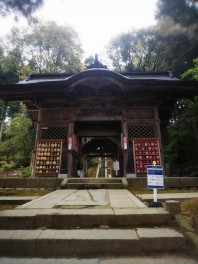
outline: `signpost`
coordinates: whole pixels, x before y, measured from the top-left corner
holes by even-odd
[[[117,160],[114,162],[113,163],[113,170],[117,171],[116,172],[116,177],[118,174],[119,169],[120,171],[119,162]]]
[[[164,183],[163,170],[163,166],[158,165],[157,166],[155,161],[153,161],[153,165],[147,165],[147,188],[152,189],[153,189],[153,194],[154,198],[153,202],[151,202],[149,206],[152,207],[162,207],[162,206],[161,202],[158,202],[157,199],[157,189],[164,189]]]

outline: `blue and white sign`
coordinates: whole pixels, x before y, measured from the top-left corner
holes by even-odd
[[[164,187],[164,181],[163,170],[163,166],[157,165],[147,165],[147,188],[152,189],[156,188],[157,189],[163,189]]]

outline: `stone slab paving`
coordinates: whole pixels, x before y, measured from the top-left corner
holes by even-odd
[[[22,200],[26,201],[25,200],[29,201],[32,200],[39,198],[38,196],[0,196],[0,202],[3,201],[15,201],[19,200],[18,201]]]
[[[76,190],[67,189],[63,190],[58,190],[39,198],[29,202],[21,206],[18,206],[17,209],[48,209],[52,208],[56,206],[105,206],[113,208],[146,208],[146,205],[143,203],[136,197],[127,190],[123,189],[114,190],[108,189],[109,190],[104,189],[92,190],[94,189],[84,190]]]
[[[143,203],[127,190],[110,190],[110,189],[108,190],[109,196],[110,206],[113,208],[146,208],[146,205]]]
[[[114,210],[115,215],[135,215],[137,214],[144,215],[144,216],[148,214],[148,215],[152,214],[155,215],[159,215],[161,214],[169,216],[168,210],[167,212],[164,208],[150,208],[146,207],[146,208],[116,208]]]
[[[80,226],[86,227],[90,226],[111,225],[109,226],[122,225],[137,225],[139,226],[146,223],[159,224],[165,223],[169,218],[169,214],[165,209],[161,208],[156,209],[148,207],[136,197],[127,190],[120,189],[116,190],[108,189],[90,190],[73,190],[65,189],[63,190],[56,190],[46,195],[18,207],[12,210],[7,210],[0,212],[0,221],[1,229],[5,228],[6,229],[10,228],[15,229],[25,229],[45,227],[50,228],[72,228]]]
[[[26,258],[0,258],[0,264],[53,264],[197,264],[196,260],[191,258],[178,256],[163,256],[151,257],[147,257],[143,256],[145,257],[122,258],[102,258],[98,259],[94,258],[90,259],[65,258],[59,259],[49,259],[34,258],[30,259]]]
[[[44,256],[48,257],[53,256],[86,256],[89,254],[94,254],[97,256],[102,254],[115,255],[119,254],[126,255],[139,255],[148,251],[151,253],[164,251],[165,252],[178,250],[182,251],[185,247],[185,239],[179,232],[168,228],[155,228],[157,229],[149,228],[140,228],[136,229],[85,229],[63,230],[56,230],[52,229],[42,230],[2,230],[0,238],[0,254],[4,256],[21,256],[19,255],[28,256]]]
[[[41,209],[48,208],[53,208],[56,204],[57,203],[61,200],[72,194],[76,190],[57,190],[48,194],[36,199],[25,204],[17,207],[19,209],[36,209],[43,208]]]
[[[74,192],[70,195],[58,202],[56,205],[59,206],[77,205],[81,206],[85,205],[86,206],[95,206],[99,205],[100,206],[104,206],[108,205],[108,196],[107,198],[108,193],[107,190],[103,189],[93,190],[89,189],[91,190],[79,190]]]
[[[31,259],[23,258],[0,258],[0,264],[99,264],[99,259],[78,259],[74,258],[66,259],[65,258],[61,259],[47,259],[35,258]],[[190,262],[189,264],[191,264]],[[194,264],[193,262],[192,264]]]
[[[185,199],[194,198],[198,198],[198,192],[195,192],[191,193],[170,193],[160,194],[159,192],[157,196],[159,200],[163,200],[178,199]],[[137,196],[143,200],[153,200],[153,194],[137,194]]]
[[[180,248],[182,251],[182,247],[184,250],[186,245],[185,243],[185,239],[183,235],[177,231],[172,229],[166,228],[155,228],[157,229],[151,228],[137,228],[136,231],[141,243],[141,248],[142,246],[143,251],[149,251],[147,252],[156,251],[160,251],[162,250],[167,251],[176,249]]]
[[[64,259],[66,258],[58,259],[48,259],[34,258],[30,259],[26,258],[0,258],[0,264],[53,264],[104,264],[155,264],[197,264],[197,261],[193,259],[185,257],[175,256],[163,256],[159,257],[145,257],[123,258],[110,258],[106,259],[102,258],[98,259],[84,259],[70,258]]]
[[[57,228],[55,229],[64,228],[76,228],[80,226],[83,227],[94,227],[103,225],[112,226],[136,226],[136,227],[147,224],[156,226],[157,224],[164,225],[169,221],[170,217],[169,213],[165,209],[161,208],[113,208],[90,207],[86,208],[52,209],[26,209],[8,210],[0,212],[0,225],[1,229],[18,229],[47,228]]]
[[[157,257],[143,257],[125,258],[119,258],[101,259],[99,262],[99,264],[197,264],[197,261],[194,259],[189,258],[185,257],[177,256],[159,256]]]

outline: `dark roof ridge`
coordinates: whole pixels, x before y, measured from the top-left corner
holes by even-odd
[[[28,78],[24,81],[26,82],[30,81],[43,80],[47,81],[48,80],[56,80],[77,79],[82,76],[82,77],[88,74],[89,73],[94,74],[108,74],[106,75],[117,77],[121,79],[131,79],[135,78],[140,79],[146,79],[146,77],[149,77],[149,79],[155,79],[155,77],[162,77],[174,79],[175,79],[179,80],[173,75],[171,71],[155,72],[129,72],[123,73],[117,72],[102,68],[92,68],[76,73],[57,73],[37,74],[32,74],[28,75]]]

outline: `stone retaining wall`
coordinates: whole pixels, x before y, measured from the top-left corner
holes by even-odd
[[[0,178],[0,188],[30,188],[34,188],[41,189],[39,188],[52,189],[56,189],[60,188],[60,185],[62,181],[62,179],[58,178]],[[191,188],[198,188],[198,177],[165,177],[164,181],[165,187],[165,189],[176,188],[174,189]],[[139,178],[127,178],[129,188],[133,189],[146,188],[147,188],[147,179],[146,177],[143,177]]]
[[[0,188],[22,188],[27,189],[25,188],[32,189],[34,188],[39,189],[43,188],[48,189],[55,189],[59,188],[62,180],[58,178],[0,178]]]
[[[165,189],[176,188],[174,189],[191,188],[198,188],[198,177],[165,177],[164,180]],[[127,178],[129,188],[135,189],[142,188],[147,188],[147,179],[146,177],[143,177],[139,178]]]

